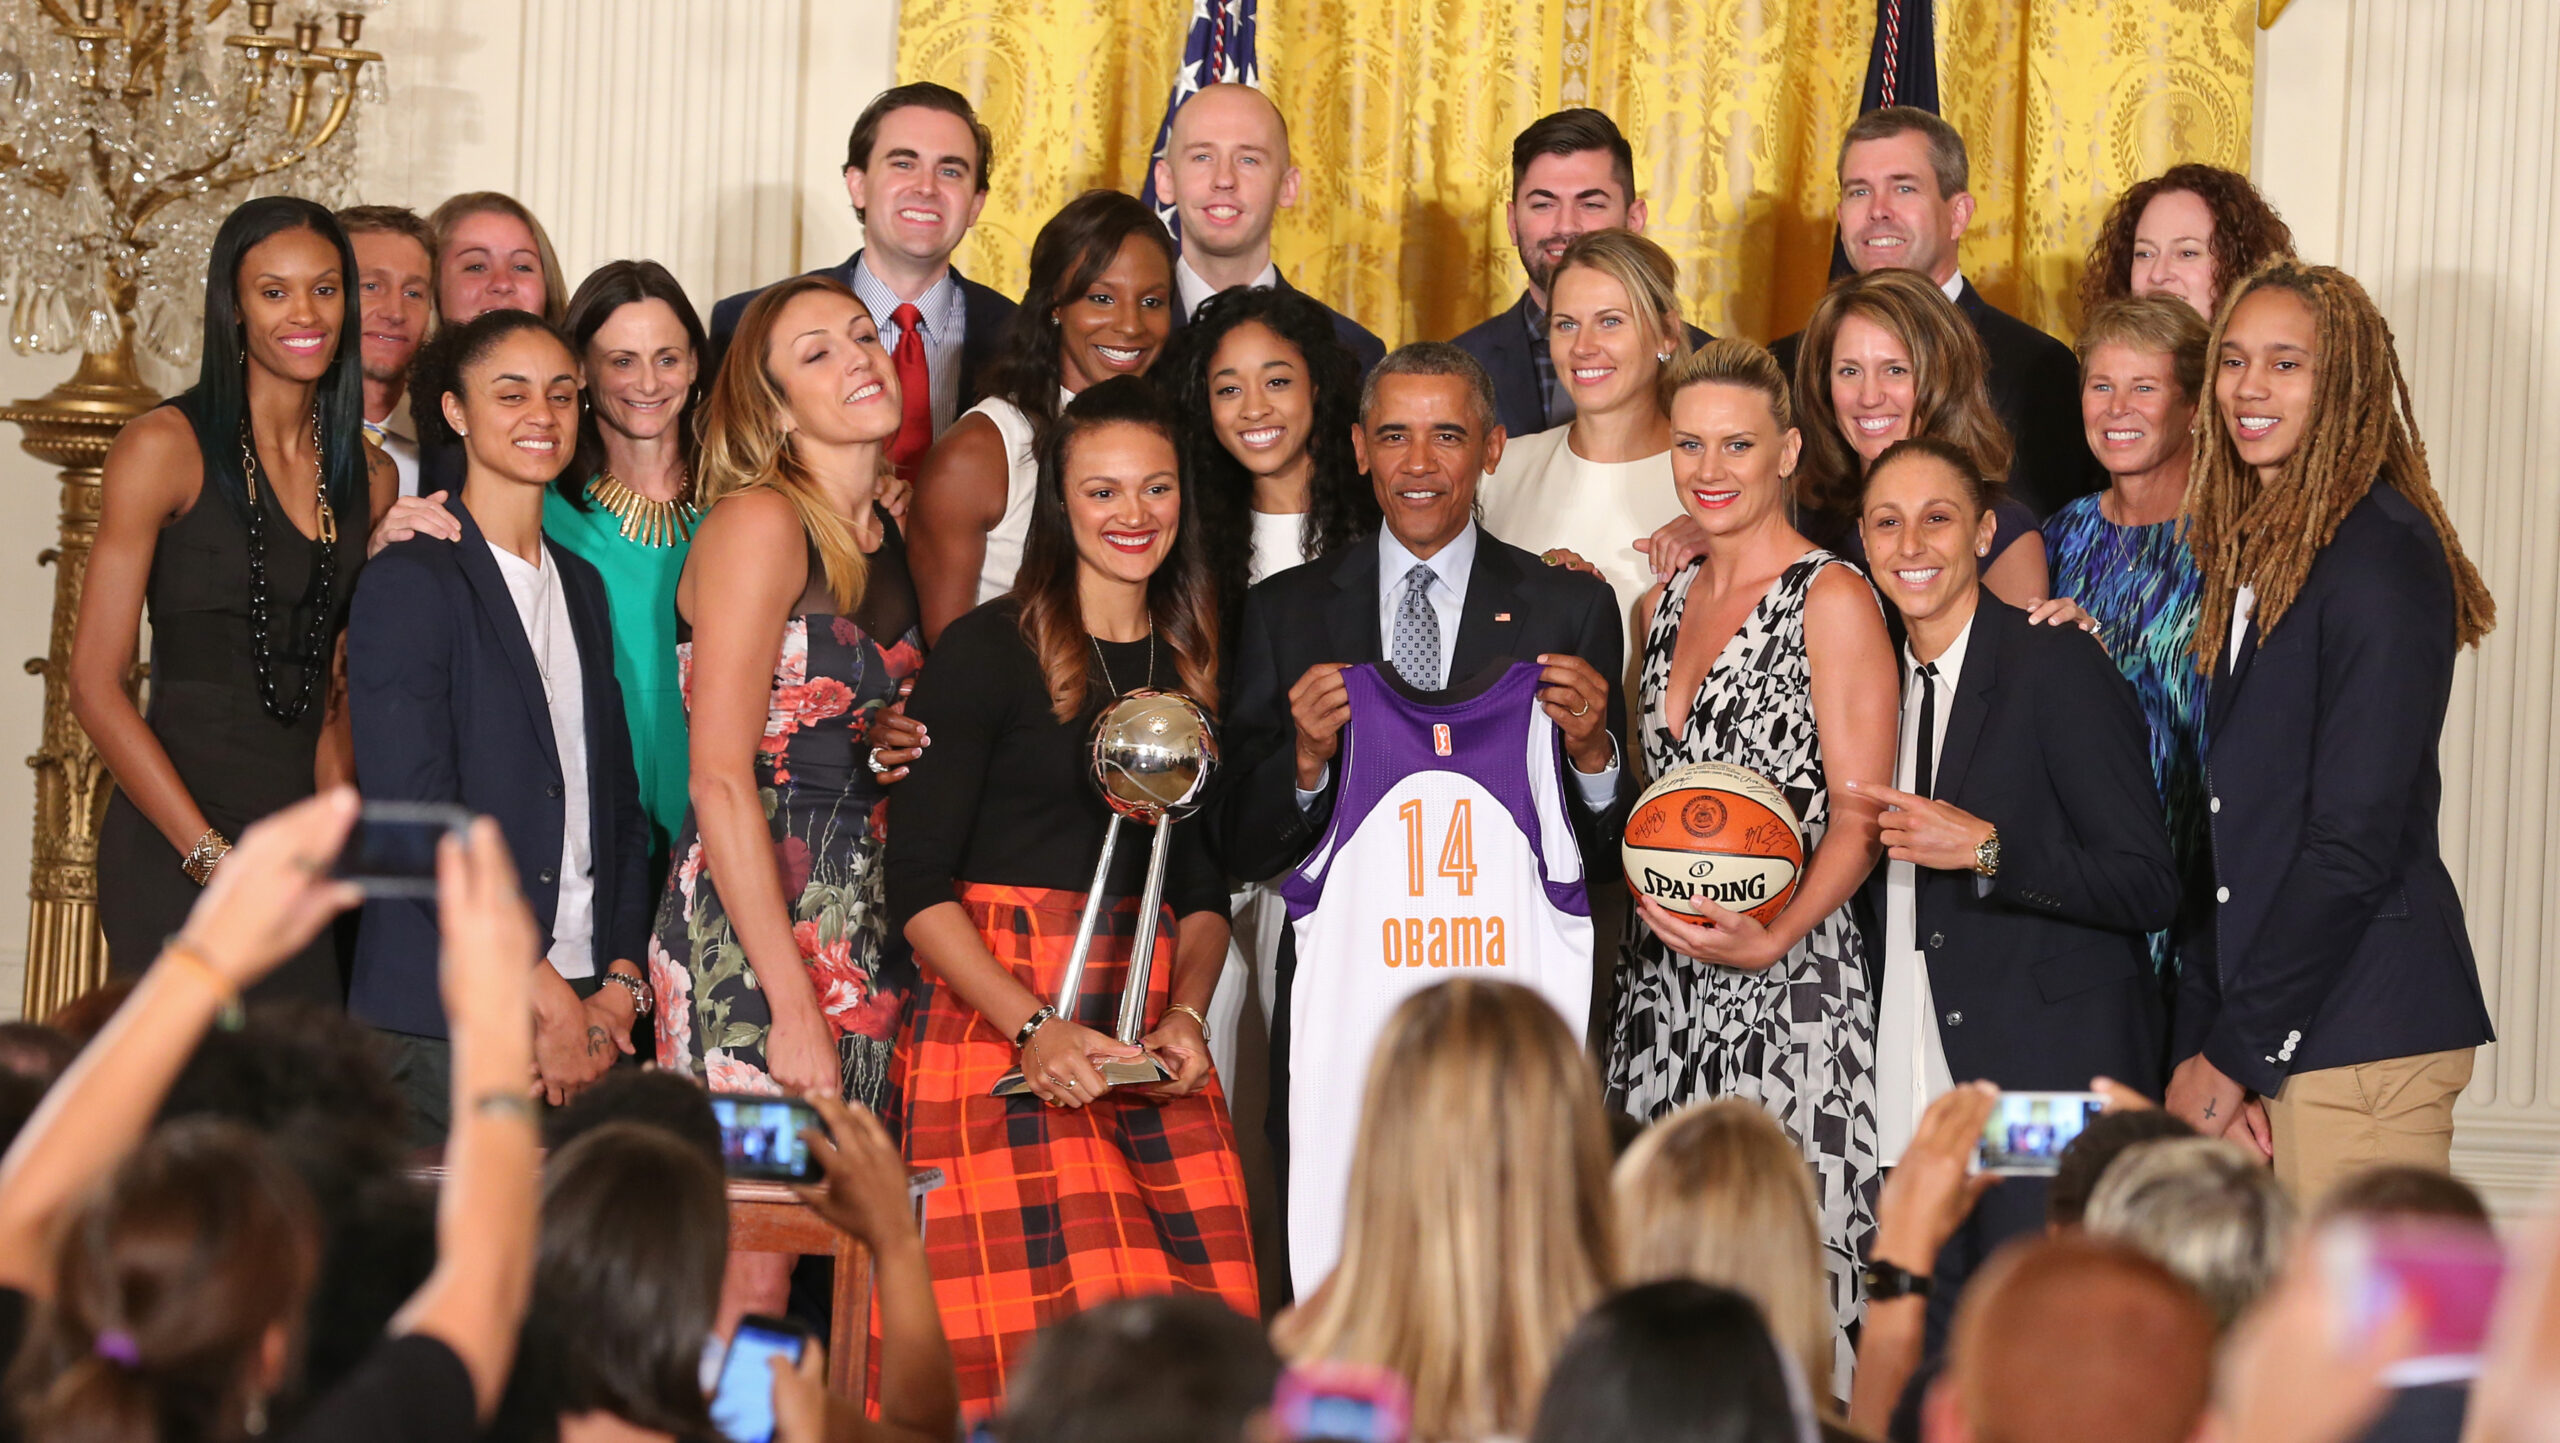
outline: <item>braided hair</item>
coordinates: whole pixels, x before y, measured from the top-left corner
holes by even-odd
[[[2495,602],[2463,548],[2432,481],[2390,327],[2360,283],[2337,268],[2307,264],[2288,256],[2269,260],[2231,290],[2220,309],[2207,355],[2217,356],[2241,299],[2261,289],[2283,289],[2299,297],[2313,315],[2316,331],[2314,414],[2301,443],[2268,485],[2242,458],[2226,427],[2217,386],[2207,385],[2199,398],[2197,459],[2187,498],[2188,540],[2204,578],[2194,645],[2200,671],[2210,674],[2222,640],[2228,637],[2238,588],[2253,590],[2255,618],[2262,631],[2272,631],[2295,600],[2316,557],[2377,480],[2386,480],[2425,515],[2441,541],[2453,582],[2457,639],[2474,646],[2495,624]]]

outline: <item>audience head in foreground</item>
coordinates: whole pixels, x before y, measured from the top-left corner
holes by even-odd
[[[1270,1406],[1281,1365],[1259,1324],[1212,1299],[1187,1294],[1111,1300],[1043,1329],[1010,1384],[995,1435],[1002,1443],[1250,1443],[1265,1436],[1256,1426]]]
[[[1563,1335],[1603,1290],[1614,1269],[1609,1146],[1593,1069],[1553,1009],[1532,990],[1505,982],[1459,979],[1417,993],[1396,1008],[1373,1055],[1354,1154],[1340,1261],[1326,1283],[1274,1332],[1291,1361],[1327,1359],[1392,1367],[1412,1384],[1414,1438],[1468,1440],[1525,1433]]]
[[[2218,1328],[2228,1328],[2265,1291],[2282,1268],[2294,1234],[2294,1209],[2289,1197],[2262,1160],[2232,1142],[2202,1138],[2168,1138],[2131,1147],[2107,1167],[2088,1203],[2084,1223],[2089,1234],[2121,1242],[2159,1261],[2187,1283],[2212,1307]]]
[[[1773,1334],[1808,1378],[1829,1379],[1833,1370],[1833,1332],[1814,1181],[1801,1153],[1762,1106],[1745,1098],[1725,1098],[1684,1108],[1647,1128],[1619,1161],[1614,1174],[1624,1279],[1633,1284],[1688,1277],[1735,1290],[1757,1306]]]
[[[1602,1301],[1577,1324],[1558,1355],[1529,1443],[1809,1443],[1815,1434],[1806,1384],[1748,1296],[1693,1279],[1679,1278],[1640,1284]]]
[[[2168,1269],[2134,1250],[2087,1238],[2025,1240],[2000,1253],[1969,1283],[1953,1324],[1946,1372],[1930,1391],[1925,1410],[1925,1443],[2183,1443],[2193,1435],[2209,1398],[2217,1327],[2208,1307]]]

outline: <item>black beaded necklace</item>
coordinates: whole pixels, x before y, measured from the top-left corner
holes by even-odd
[[[310,705],[320,673],[333,608],[336,526],[326,489],[326,471],[319,414],[316,406],[312,416],[318,536],[311,583],[306,599],[312,610],[294,660],[301,672],[300,689],[290,698],[283,697],[275,677],[272,599],[266,564],[265,508],[259,497],[259,481],[263,474],[249,426],[244,418],[241,440],[245,484],[248,497],[247,544],[250,578],[249,630],[255,671],[262,707],[272,717],[289,727],[299,721]]]

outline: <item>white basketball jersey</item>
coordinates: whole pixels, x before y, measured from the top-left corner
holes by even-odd
[[[1288,1230],[1292,1277],[1298,1298],[1311,1297],[1338,1257],[1354,1146],[1371,1054],[1389,1016],[1406,997],[1456,975],[1496,978],[1531,987],[1552,1003],[1576,1039],[1584,1033],[1591,987],[1592,928],[1580,857],[1562,797],[1564,759],[1558,730],[1537,703],[1539,667],[1519,662],[1471,698],[1420,701],[1370,666],[1344,672],[1350,702],[1334,810],[1323,838],[1282,886],[1294,931],[1296,964],[1290,1000]]]

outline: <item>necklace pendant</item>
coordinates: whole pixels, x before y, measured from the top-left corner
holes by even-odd
[[[324,495],[318,500],[317,517],[317,527],[320,540],[324,546],[334,546],[338,540],[338,532],[333,509]]]

